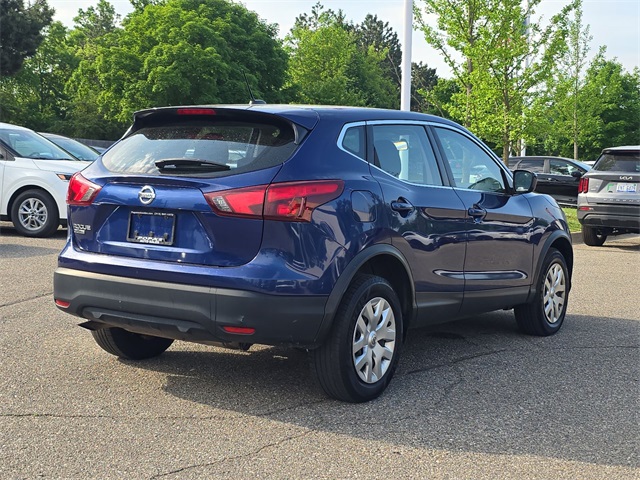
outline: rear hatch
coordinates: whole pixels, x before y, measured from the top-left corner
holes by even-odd
[[[617,149],[605,150],[593,167],[581,180],[579,191],[584,194],[583,198],[590,204],[613,204],[626,205],[640,204],[640,150],[636,149],[625,150]]]
[[[75,248],[86,251],[117,256],[179,263],[216,266],[238,266],[250,261],[259,251],[263,235],[262,200],[256,192],[263,186],[262,195],[281,167],[296,151],[307,130],[277,115],[243,109],[201,108],[188,107],[152,110],[138,113],[133,125],[125,137],[80,175],[72,179],[69,191],[70,226]]]

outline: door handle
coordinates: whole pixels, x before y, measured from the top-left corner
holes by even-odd
[[[473,218],[474,222],[477,223],[481,222],[485,217],[487,213],[488,212],[484,209],[474,206],[475,207],[470,207],[468,210],[468,215]]]
[[[391,209],[405,215],[414,210],[414,206],[404,198],[399,198],[398,200],[391,202]]]

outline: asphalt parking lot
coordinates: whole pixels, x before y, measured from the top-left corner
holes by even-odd
[[[638,479],[640,475],[640,318],[638,296],[640,289],[640,236],[627,236],[608,241],[602,248],[575,244],[575,267],[568,315],[561,333],[551,338],[525,337],[516,332],[512,311],[487,314],[428,330],[414,331],[408,338],[396,376],[383,396],[369,404],[351,405],[327,399],[311,377],[305,352],[255,346],[248,353],[177,342],[160,358],[139,362],[121,361],[99,349],[88,332],[76,326],[76,320],[53,307],[52,274],[66,234],[62,229],[50,239],[28,239],[18,236],[8,223],[0,223],[0,479],[56,478],[145,479],[257,478],[556,479]]]

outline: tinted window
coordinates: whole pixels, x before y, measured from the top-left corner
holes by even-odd
[[[549,163],[550,169],[550,173],[552,174],[570,176],[575,172],[583,173],[585,170],[581,169],[575,165],[570,162],[554,159],[550,159]]]
[[[350,127],[345,133],[341,144],[344,149],[362,159],[366,159],[365,126]]]
[[[469,138],[453,130],[442,128],[434,128],[443,148],[446,159],[450,165],[455,186],[470,189],[495,192],[506,192],[505,185],[501,169],[493,158],[486,153],[481,147]]]
[[[173,174],[207,176],[223,176],[270,167],[281,163],[288,159],[296,148],[294,131],[291,126],[284,122],[264,123],[237,121],[227,118],[219,120],[195,120],[188,118],[174,120],[170,123],[141,128],[112,147],[103,157],[103,164],[112,171],[122,173],[163,174]],[[224,170],[201,173],[191,173],[185,164],[178,169],[160,169],[155,163],[164,160],[197,160],[226,166]]]
[[[593,167],[593,170],[600,171],[611,171],[635,173],[640,172],[640,152],[617,152],[613,153],[606,153],[601,156]]]
[[[433,150],[423,127],[414,125],[382,125],[384,126],[372,126],[374,151],[374,164],[391,175],[410,183],[426,185],[442,185],[442,179],[439,172]]]
[[[532,172],[539,173],[543,172],[544,161],[541,159],[524,159],[517,164],[517,169],[527,170]]]

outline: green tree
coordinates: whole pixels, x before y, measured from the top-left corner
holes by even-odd
[[[604,55],[606,49],[602,48],[599,53],[592,61],[587,70],[583,92],[584,105],[582,115],[591,121],[586,123],[581,133],[582,141],[582,157],[586,159],[595,159],[602,149],[610,146],[633,145],[640,145],[640,70],[636,67],[633,72],[626,72],[621,64],[616,60],[607,60]]]
[[[549,74],[554,61],[563,50],[565,29],[562,21],[574,6],[570,4],[551,20],[550,24],[544,28],[538,23],[531,21],[541,0],[529,0],[524,6],[520,0],[423,0],[424,11],[417,10],[417,19],[428,43],[441,52],[452,71],[460,90],[452,95],[451,101],[446,107],[450,113],[488,142],[502,145],[502,156],[505,163],[524,132],[525,114],[533,92]],[[423,13],[437,15],[437,27],[432,27],[423,20]]]
[[[34,55],[43,38],[42,30],[51,23],[54,10],[48,6],[46,0],[36,0],[25,8],[24,0],[0,0],[0,77],[15,75],[20,69],[25,59]]]
[[[169,0],[165,2],[151,3],[131,13],[124,21],[122,30],[106,35],[96,51],[95,64],[99,93],[97,101],[100,110],[107,118],[128,122],[133,111],[152,106],[198,103],[226,103],[245,102],[249,100],[242,72],[246,72],[252,90],[267,101],[278,100],[285,74],[287,58],[280,41],[276,39],[277,26],[265,24],[258,16],[241,5],[224,0]],[[94,87],[92,77],[87,80],[77,78],[78,92]]]
[[[402,49],[397,34],[389,25],[389,23],[378,19],[376,15],[367,14],[363,22],[355,27],[355,31],[358,45],[365,53],[371,46],[376,53],[383,54],[384,58],[381,63],[382,70],[390,80],[400,88],[402,76],[401,66],[402,60]]]
[[[117,14],[114,6],[105,0],[99,0],[96,6],[89,7],[85,10],[79,8],[78,13],[74,19],[74,28],[70,34],[70,42],[75,45],[78,49],[90,48],[93,42],[97,41],[106,35],[116,31],[120,22],[120,15]]]
[[[397,89],[392,80],[385,74],[383,64],[388,52],[387,48],[380,48],[376,45],[360,43],[358,35],[352,25],[345,23],[342,12],[324,11],[319,3],[312,10],[311,15],[303,14],[296,19],[296,23],[286,38],[287,45],[290,56],[289,69],[289,91],[294,93],[294,100],[314,104],[334,104],[393,108],[397,103]]]
[[[316,30],[323,25],[329,23],[338,25],[348,31],[354,31],[355,27],[352,22],[348,22],[344,13],[342,10],[335,11],[331,9],[327,9],[318,1],[311,9],[311,13],[302,13],[295,18],[294,29],[299,28],[309,30]]]
[[[556,63],[545,83],[545,87],[534,101],[529,117],[528,133],[535,138],[536,134],[544,136],[544,149],[565,156],[571,156],[575,159],[579,159],[579,146],[584,139],[584,133],[595,120],[585,115],[586,102],[584,85],[589,45],[592,37],[589,33],[589,26],[584,24],[582,18],[582,0],[577,0],[573,16],[567,23],[567,41],[566,48]]]
[[[45,31],[44,39],[33,56],[26,59],[20,71],[12,77],[0,78],[0,97],[5,108],[0,113],[0,119],[13,123],[24,125],[37,130],[58,131],[62,126],[67,107],[64,87],[74,67],[77,63],[71,50],[66,43],[67,35],[67,29],[59,22],[53,22]]]
[[[115,13],[115,8],[105,0],[100,0],[96,6],[78,10],[78,14],[74,19],[74,27],[69,33],[69,43],[75,54],[77,65],[65,86],[65,93],[68,98],[68,114],[65,120],[65,129],[69,135],[83,138],[104,139],[112,140],[118,138],[126,127],[126,121],[107,117],[101,108],[100,99],[102,92],[100,88],[100,76],[98,70],[98,59],[101,52],[117,46],[122,29],[119,25],[121,17]]]
[[[434,108],[435,104],[430,101],[430,96],[437,84],[440,78],[436,75],[436,69],[428,67],[428,65],[421,62],[417,63],[412,63],[411,92],[411,110],[420,112],[437,114],[442,116],[443,110],[438,111]],[[435,101],[436,96],[431,99]],[[447,100],[450,101],[450,96]]]

